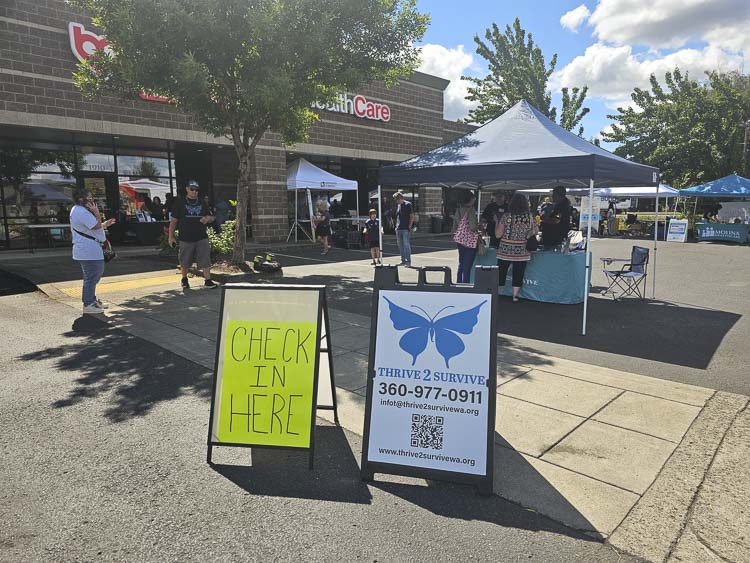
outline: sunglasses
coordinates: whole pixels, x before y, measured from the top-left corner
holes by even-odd
[[[186,187],[187,191],[199,191],[199,188],[195,187]]]

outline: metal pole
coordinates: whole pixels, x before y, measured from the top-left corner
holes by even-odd
[[[382,213],[382,199],[381,186],[382,185],[378,184],[378,214],[381,233],[378,233],[379,239],[380,259],[382,262],[383,254],[383,241],[384,231],[383,227],[384,223],[384,219]]]
[[[591,228],[593,209],[594,181],[592,177],[590,180],[589,199],[588,220],[586,249],[586,266],[584,284],[584,299],[583,318],[582,335],[586,336],[587,322],[587,310],[589,294],[589,285],[591,266]]]
[[[654,252],[652,264],[652,299],[655,299],[656,271],[656,266],[658,234],[659,208],[659,190],[660,184],[657,184],[656,193],[655,209],[654,242]]]
[[[295,242],[298,242],[298,230],[299,226],[298,215],[298,189],[294,189],[295,197],[295,223],[294,227],[295,233]]]

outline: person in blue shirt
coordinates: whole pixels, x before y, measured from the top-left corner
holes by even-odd
[[[383,264],[380,255],[380,242],[381,230],[380,223],[377,217],[377,213],[375,209],[369,209],[369,220],[365,222],[365,227],[362,231],[368,235],[371,256],[372,258],[372,265]]]

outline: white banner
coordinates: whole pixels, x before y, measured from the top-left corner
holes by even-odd
[[[374,364],[375,370],[371,408],[368,455],[370,461],[478,475],[486,475],[488,432],[488,403],[496,398],[488,395],[487,381],[490,376],[491,301],[488,295],[466,293],[383,290],[379,292],[377,337]]]

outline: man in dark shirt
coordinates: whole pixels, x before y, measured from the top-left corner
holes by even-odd
[[[188,270],[194,261],[203,272],[205,280],[204,284],[205,288],[214,288],[218,286],[211,280],[210,273],[211,264],[210,257],[210,246],[207,234],[207,225],[213,222],[214,218],[205,202],[199,198],[199,184],[195,181],[189,181],[186,190],[186,197],[177,200],[172,211],[172,216],[169,227],[169,245],[173,247],[176,243],[174,235],[176,228],[179,232],[179,261],[182,277],[181,284],[184,290],[190,288],[187,277]]]
[[[553,190],[553,206],[552,211],[548,216],[541,219],[544,224],[543,235],[543,243],[545,247],[550,247],[561,243],[568,234],[570,229],[571,213],[571,208],[570,203],[566,196],[566,189],[562,186],[556,186]]]
[[[405,200],[402,192],[397,192],[394,197],[397,204],[396,217],[396,226],[397,242],[399,247],[401,259],[400,265],[411,266],[411,256],[410,235],[414,220],[413,209],[411,203]]]
[[[494,248],[498,247],[499,241],[495,235],[495,230],[496,222],[507,210],[507,205],[505,199],[505,195],[500,192],[496,192],[494,195],[494,200],[486,206],[482,213],[481,218],[486,225],[485,229],[490,238],[490,246]]]

